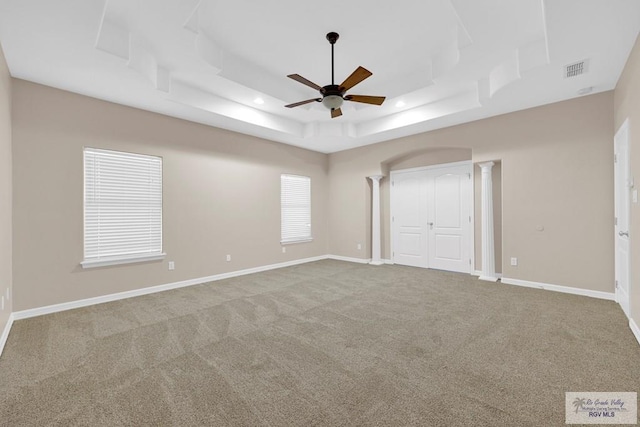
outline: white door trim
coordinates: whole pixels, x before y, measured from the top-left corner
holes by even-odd
[[[466,160],[464,161],[460,161],[448,163],[438,164],[426,166],[417,167],[404,169],[390,171],[390,175],[393,176],[394,174],[411,172],[432,170],[442,168],[448,168],[455,167],[459,166],[472,165],[472,160]]]
[[[475,273],[475,185],[475,180],[472,160],[461,161],[411,168],[390,171],[390,178],[389,182],[390,188],[390,217],[389,236],[391,253],[390,257],[392,264],[394,261],[394,253],[395,245],[393,227],[394,209],[392,201],[393,183],[394,178],[397,174],[420,171],[428,171],[443,168],[450,168],[460,166],[469,166],[471,175],[470,208],[470,214],[471,218],[469,242],[470,246],[469,251],[469,255],[471,260],[470,271],[471,276]]]
[[[614,211],[615,218],[614,233],[615,245],[614,249],[615,259],[614,277],[615,281],[615,300],[621,307],[626,316],[630,318],[630,308],[631,280],[630,276],[631,264],[630,250],[631,245],[630,222],[631,206],[629,158],[629,122],[628,117],[615,133],[614,140]],[[620,180],[620,169],[624,165],[627,169],[623,174],[624,181]],[[625,157],[617,157],[621,154],[620,145],[625,147],[624,153]],[[626,247],[626,257],[621,254],[621,245]],[[627,233],[626,242],[622,240],[622,233]],[[625,201],[626,197],[626,207],[620,206],[621,202]],[[626,212],[620,212],[621,207]],[[626,224],[622,223],[625,218]]]

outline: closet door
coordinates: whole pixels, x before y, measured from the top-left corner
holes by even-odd
[[[397,264],[420,267],[428,267],[427,260],[427,171],[397,172],[392,173],[391,206],[393,242],[392,247],[393,262]]]
[[[427,213],[428,257],[428,268],[469,273],[471,268],[470,259],[471,205],[471,185],[470,166],[457,166],[455,167],[430,169],[427,174],[427,198],[428,209]]]

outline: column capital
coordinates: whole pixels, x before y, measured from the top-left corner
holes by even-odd
[[[373,182],[374,180],[379,182],[383,177],[384,179],[384,175],[372,175],[367,177],[367,178],[372,180]]]
[[[478,165],[481,169],[486,170],[491,170],[492,168],[495,164],[495,162],[491,161],[488,162],[478,163]]]

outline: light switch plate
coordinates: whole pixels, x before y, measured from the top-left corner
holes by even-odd
[[[638,190],[636,189],[635,188],[632,192],[632,202],[634,203],[638,203]]]

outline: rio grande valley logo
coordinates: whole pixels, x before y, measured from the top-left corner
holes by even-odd
[[[565,420],[567,424],[637,424],[637,392],[565,392],[566,405]]]

